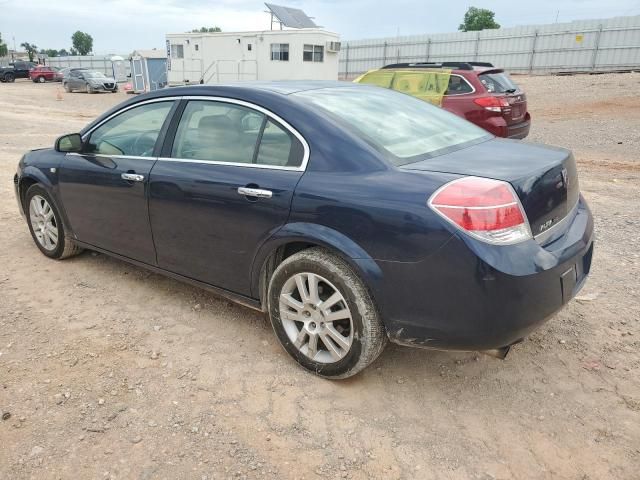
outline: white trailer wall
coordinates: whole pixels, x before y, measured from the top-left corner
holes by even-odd
[[[283,80],[287,79],[318,80],[337,80],[339,53],[330,51],[327,47],[329,42],[338,42],[340,38],[337,34],[317,29],[294,30],[200,34],[201,33],[167,34],[168,74],[169,84],[199,83],[202,78],[205,83],[217,83],[250,80]],[[302,61],[304,45],[323,45],[323,62]],[[271,60],[271,44],[289,44],[289,61]],[[178,58],[176,46],[182,45],[183,58]]]
[[[545,25],[534,25],[477,32],[460,32],[443,34],[394,37],[343,42],[340,57],[339,75],[341,79],[351,79],[369,70],[379,68],[389,63],[408,62],[477,61],[491,62],[512,72],[540,74],[563,72],[610,71],[640,69],[640,15]]]

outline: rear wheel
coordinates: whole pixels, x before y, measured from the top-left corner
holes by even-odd
[[[268,310],[273,328],[284,349],[304,368],[323,377],[335,379],[347,378],[356,374],[376,359],[382,351],[387,341],[386,333],[369,293],[361,280],[348,264],[338,257],[322,249],[312,248],[295,254],[283,261],[278,267],[271,278],[268,294]]]
[[[92,88],[89,84],[86,84],[86,92],[87,94],[91,94],[94,93],[93,89]]]
[[[64,83],[63,86],[64,90],[68,93],[71,93],[72,91],[72,90],[68,83]]]
[[[36,245],[45,256],[56,259],[63,259],[80,253],[82,249],[76,246],[69,238],[65,236],[65,231],[58,211],[54,203],[49,195],[43,188],[36,184],[30,187],[25,196],[25,209],[31,235]]]

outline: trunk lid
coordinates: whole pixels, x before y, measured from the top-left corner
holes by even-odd
[[[478,78],[490,95],[503,98],[509,103],[509,107],[503,108],[503,117],[508,125],[518,124],[524,121],[527,111],[527,103],[526,96],[522,90],[514,83],[507,73],[500,69],[493,69],[484,71],[478,74]]]
[[[404,166],[401,169],[441,172],[490,178],[509,182],[516,192],[522,204],[529,221],[534,237],[544,233],[563,219],[572,211],[578,200],[579,188],[576,165],[572,153],[566,149],[525,143],[515,140],[493,139],[473,146]]]

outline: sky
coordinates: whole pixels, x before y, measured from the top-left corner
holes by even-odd
[[[40,48],[70,49],[72,32],[81,30],[93,35],[95,54],[128,54],[137,49],[163,48],[165,41],[164,34],[182,32],[205,26],[219,26],[225,31],[269,30],[269,17],[263,2],[249,0],[0,0],[0,33],[4,42],[13,48],[14,37],[17,46],[24,42],[35,44]],[[640,0],[496,0],[470,1],[448,0],[276,0],[275,3],[303,9],[317,24],[340,34],[343,41],[357,39],[456,31],[468,7],[472,5],[493,10],[496,14],[496,20],[504,27],[558,22],[628,15],[640,15]]]

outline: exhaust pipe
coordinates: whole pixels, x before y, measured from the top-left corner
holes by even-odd
[[[502,360],[504,360],[505,359],[511,348],[511,346],[507,346],[506,347],[496,348],[498,349],[485,350],[479,352]]]

